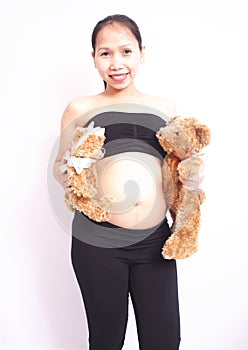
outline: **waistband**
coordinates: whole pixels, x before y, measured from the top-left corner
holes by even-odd
[[[128,246],[136,243],[145,239],[153,233],[165,228],[169,229],[168,223],[166,217],[163,218],[160,223],[150,228],[144,229],[134,229],[124,228],[108,222],[97,222],[89,218],[84,214],[76,210],[72,223],[72,235],[83,242],[95,246],[107,248],[115,248]]]

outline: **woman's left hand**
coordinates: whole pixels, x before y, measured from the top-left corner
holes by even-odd
[[[182,182],[183,186],[186,190],[190,190],[193,191],[199,189],[200,186],[203,180],[204,176],[203,175],[201,176],[203,177],[198,180],[193,180],[185,179],[180,176],[179,175],[179,180]]]
[[[202,159],[198,156],[193,156],[191,157],[186,159],[181,162],[178,167],[179,175],[179,180],[182,182],[183,186],[186,190],[190,190],[193,191],[198,189],[202,182],[204,177],[203,171],[204,169],[204,164]]]

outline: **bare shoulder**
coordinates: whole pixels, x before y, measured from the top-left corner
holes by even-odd
[[[82,126],[86,123],[89,118],[88,115],[88,111],[94,107],[94,103],[95,99],[94,96],[90,97],[82,97],[71,100],[67,105],[63,113],[61,120],[61,125],[60,144],[58,153],[56,161],[61,161],[62,158],[67,150],[69,150],[71,142],[71,138],[74,131],[77,126]]]
[[[70,123],[74,122],[75,126],[78,124],[83,124],[87,122],[87,112],[94,108],[96,96],[84,96],[82,97],[76,98],[70,101],[67,105],[63,113],[62,118],[61,124],[63,128],[69,124]]]
[[[165,119],[169,119],[167,117],[169,117],[170,118],[175,116],[176,114],[176,106],[173,100],[166,97],[158,96],[154,96],[156,97],[152,97],[156,106],[156,108],[164,114],[165,114],[165,117]]]

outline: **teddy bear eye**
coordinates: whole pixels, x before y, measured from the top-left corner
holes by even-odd
[[[174,133],[177,135],[175,136],[179,136],[179,131],[178,131]]]

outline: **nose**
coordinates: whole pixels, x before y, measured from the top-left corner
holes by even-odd
[[[110,66],[111,71],[112,70],[118,70],[122,68],[123,68],[123,63],[121,57],[118,55],[114,55],[112,58]]]

